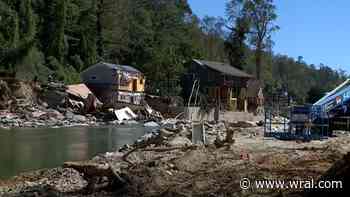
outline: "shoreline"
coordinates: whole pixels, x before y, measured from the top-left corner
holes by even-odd
[[[53,128],[51,129],[60,128],[85,127],[115,126],[123,125],[144,124],[147,120],[138,120],[140,121],[133,120],[129,120],[121,121],[110,119],[112,120],[103,120],[103,118],[98,119],[93,115],[89,114],[85,115],[75,114],[69,111],[63,114],[57,110],[52,109],[48,109],[47,112],[41,112],[47,117],[30,117],[7,111],[0,113],[0,129],[8,130],[15,129],[24,129],[47,128]],[[38,113],[41,111],[31,112],[34,113]]]
[[[165,126],[151,134],[147,134],[131,145],[126,145],[118,151],[101,154],[87,161],[73,162],[65,162],[61,167],[43,170],[17,176],[10,180],[0,183],[0,194],[18,196],[18,191],[22,194],[31,194],[36,193],[41,195],[64,196],[115,196],[116,194],[129,196],[170,195],[176,196],[182,193],[204,195],[211,193],[217,195],[222,195],[226,193],[240,195],[244,193],[239,187],[239,177],[266,178],[278,177],[286,179],[313,177],[317,181],[335,162],[339,160],[350,151],[350,137],[348,133],[337,133],[338,137],[322,141],[313,141],[309,143],[302,143],[291,141],[279,141],[275,139],[267,139],[263,137],[262,127],[249,127],[235,128],[234,141],[229,143],[225,142],[225,131],[231,128],[225,128],[224,123],[214,124],[206,123],[207,137],[207,145],[195,145],[190,141],[191,126],[185,121],[178,121],[171,125]],[[283,191],[284,196],[289,196],[293,191]],[[265,194],[260,191],[248,191],[260,195]],[[4,188],[11,189],[12,193],[4,193]],[[295,196],[302,196],[302,191],[297,191],[300,195]],[[276,195],[280,192],[275,190]]]

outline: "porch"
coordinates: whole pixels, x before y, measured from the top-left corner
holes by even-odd
[[[210,100],[214,102],[218,102],[220,105],[220,109],[222,110],[238,112],[248,112],[248,100],[243,94],[242,96],[242,92],[244,92],[244,88],[232,87],[227,87],[223,86],[225,87],[209,87],[208,90],[208,95]]]

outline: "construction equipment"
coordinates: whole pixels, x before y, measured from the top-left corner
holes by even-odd
[[[320,110],[320,111],[328,113],[331,117],[338,115],[340,114],[338,113],[343,113],[345,114],[347,112],[348,104],[350,100],[350,78],[343,83],[332,91],[328,93],[322,98],[313,105],[313,108]]]
[[[289,121],[277,122],[272,120],[273,116],[267,111],[265,115],[265,136],[272,136],[281,139],[302,139],[308,141],[312,139],[320,139],[329,137],[333,135],[334,122],[335,119],[340,120],[346,120],[344,124],[350,129],[350,115],[350,110],[348,110],[350,106],[350,78],[327,94],[314,104],[301,106],[294,106],[289,108],[289,114],[286,116]],[[274,129],[273,125],[278,128],[279,129]]]

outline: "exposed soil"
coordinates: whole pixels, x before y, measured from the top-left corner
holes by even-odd
[[[327,140],[304,143],[292,141],[281,141],[263,137],[262,129],[258,127],[239,129],[234,136],[235,142],[231,144],[224,144],[220,146],[214,146],[214,140],[218,138],[216,133],[213,129],[208,131],[209,146],[169,146],[167,142],[171,140],[173,136],[164,141],[150,145],[143,146],[129,154],[127,159],[123,158],[126,152],[132,150],[132,146],[123,152],[110,153],[97,157],[85,164],[76,164],[68,165],[71,170],[67,172],[63,169],[47,170],[20,176],[8,181],[0,181],[0,193],[7,187],[7,192],[2,194],[17,196],[25,194],[29,196],[35,193],[41,196],[145,196],[304,196],[304,190],[269,189],[261,190],[252,188],[248,190],[241,190],[240,185],[241,178],[248,178],[253,182],[257,180],[308,180],[312,179],[317,180],[336,162],[342,159],[350,149],[350,138],[347,133],[337,132],[338,137],[332,138]],[[58,186],[65,181],[55,181],[59,184],[54,187],[48,181],[41,185],[41,189],[34,191],[30,184],[47,179],[57,179],[58,174],[62,175],[58,179],[63,179],[77,188],[71,188],[68,193],[65,188]],[[27,184],[20,195],[12,188]],[[190,131],[180,131],[176,136],[185,136]],[[106,176],[106,172],[110,172],[108,165],[112,169],[111,176]],[[96,189],[86,188],[94,184]],[[108,167],[91,167],[95,165]],[[107,184],[103,185],[103,179]],[[92,168],[99,170],[88,170]]]

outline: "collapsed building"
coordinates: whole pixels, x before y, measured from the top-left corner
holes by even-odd
[[[135,68],[130,66],[113,64],[101,62],[94,65],[82,72],[81,77],[84,83],[96,96],[105,105],[114,107],[124,103],[124,104],[137,105],[143,105],[145,86],[145,78],[144,74]]]

